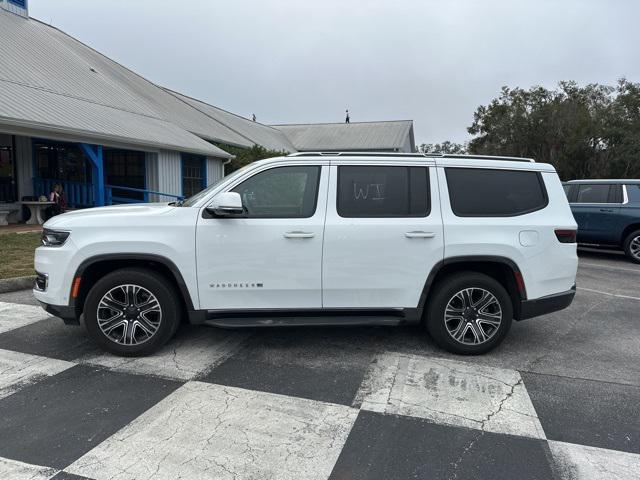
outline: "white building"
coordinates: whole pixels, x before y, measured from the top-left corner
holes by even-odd
[[[411,121],[362,123],[270,126],[258,123],[173,91],[160,87],[56,28],[29,17],[26,0],[0,0],[0,203],[8,203],[48,194],[55,182],[63,185],[70,207],[80,207],[150,200],[171,200],[193,194],[224,175],[224,165],[232,156],[225,151],[225,146],[248,148],[256,144],[275,150],[290,152],[316,150],[345,150],[414,151],[413,126]]]

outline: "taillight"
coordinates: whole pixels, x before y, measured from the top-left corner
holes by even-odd
[[[555,232],[557,239],[562,243],[576,243],[577,235],[577,230],[560,229],[556,229]]]

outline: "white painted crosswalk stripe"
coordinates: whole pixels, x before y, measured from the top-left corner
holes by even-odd
[[[41,308],[36,306],[15,304],[3,302],[0,302],[0,333],[2,333],[28,325],[45,319],[51,316]]]
[[[0,458],[0,475],[2,479],[13,480],[48,480],[58,472],[56,469],[28,464],[5,458]]]
[[[357,416],[357,410],[348,407],[285,396],[197,382],[188,382],[126,427],[73,463],[66,471],[98,480],[116,478],[123,480],[143,478],[165,479],[186,478],[211,479],[260,478],[303,479],[327,479]]]
[[[40,356],[32,355],[0,349],[0,398],[4,398],[17,390],[37,381],[46,376],[54,375],[75,365],[73,363]]]
[[[558,472],[563,479],[580,480],[607,480],[636,479],[640,478],[640,455],[624,452],[554,441],[547,441],[557,466]]]
[[[238,350],[244,341],[249,337],[249,333],[207,328],[194,328],[175,341],[167,345],[163,349],[152,356],[133,358],[118,357],[110,354],[99,354],[81,360],[84,362],[131,373],[153,375],[181,380],[190,380],[195,378],[200,374],[209,370],[223,361]]]
[[[486,431],[538,438],[545,438],[544,432],[518,372],[458,361],[401,354],[387,353],[378,357],[362,386],[358,397],[362,400],[362,409],[383,413],[397,414],[424,418],[434,422],[478,429]]]

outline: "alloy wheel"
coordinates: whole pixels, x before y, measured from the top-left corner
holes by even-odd
[[[98,304],[97,311],[97,319],[98,325],[103,334],[113,342],[123,345],[139,345],[151,339],[159,329],[162,319],[162,310],[159,302],[155,295],[145,288],[138,285],[127,284],[116,286],[105,293]]]
[[[629,245],[629,249],[631,254],[635,259],[640,260],[640,234],[632,239]]]
[[[498,331],[502,321],[502,309],[498,300],[490,291],[480,288],[467,288],[458,292],[451,297],[446,306],[444,316],[445,327],[450,336],[459,343],[467,345],[477,345],[485,343],[491,339]]]

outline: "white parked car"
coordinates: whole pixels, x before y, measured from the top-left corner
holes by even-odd
[[[505,338],[513,319],[521,320],[563,309],[573,301],[577,266],[576,225],[555,168],[526,159],[448,155],[303,153],[256,162],[234,173],[185,201],[171,204],[137,204],[81,210],[54,217],[45,224],[42,246],[35,251],[35,266],[39,276],[33,293],[47,311],[69,323],[84,323],[91,337],[108,351],[121,355],[146,355],[158,349],[170,339],[181,322],[230,327],[278,325],[390,325],[422,322],[437,345],[459,354],[479,354],[494,348]]]

